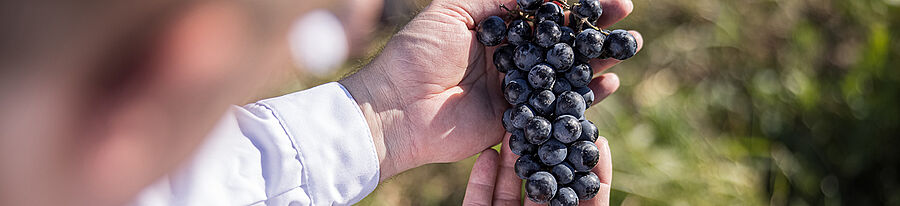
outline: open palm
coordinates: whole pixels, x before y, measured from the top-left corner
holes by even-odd
[[[382,52],[375,60],[360,71],[341,81],[361,104],[371,105],[372,115],[378,123],[374,125],[384,138],[388,158],[401,159],[403,163],[391,164],[398,172],[427,163],[456,161],[470,156],[500,142],[504,132],[501,122],[502,113],[508,106],[501,93],[501,74],[494,68],[492,60],[493,47],[485,47],[476,40],[474,30],[477,22],[491,15],[501,15],[503,11],[497,6],[504,4],[511,9],[515,7],[515,0],[435,0],[390,40]],[[604,98],[618,87],[618,79],[612,74],[595,78],[590,87],[594,90],[598,100]],[[597,73],[610,67],[618,61],[612,60],[597,60],[592,63]],[[618,21],[630,12],[629,6],[626,12],[620,12],[611,22]]]

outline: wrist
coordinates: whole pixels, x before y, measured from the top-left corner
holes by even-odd
[[[393,105],[398,105],[398,93],[391,84],[389,80],[374,63],[368,65],[357,72],[339,81],[353,97],[359,106],[369,127],[374,145],[379,159],[380,180],[384,180],[406,170],[419,166],[419,161],[413,158],[416,153],[410,139],[403,137],[410,132],[401,132],[400,122],[402,121],[404,112],[401,108]]]

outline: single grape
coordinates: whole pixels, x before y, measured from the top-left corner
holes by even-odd
[[[526,179],[533,174],[541,170],[541,166],[536,160],[533,155],[525,155],[519,157],[516,161],[514,165],[514,169],[517,175],[521,179]]]
[[[596,142],[599,137],[598,129],[591,121],[587,120],[580,120],[580,123],[582,128],[582,132],[578,140],[579,141],[583,141]]]
[[[546,64],[538,64],[531,69],[528,74],[528,81],[531,87],[535,89],[552,89],[552,87],[555,82],[555,72],[551,66]]]
[[[587,200],[593,198],[598,192],[600,188],[600,183],[599,179],[595,173],[591,172],[584,172],[582,173],[576,173],[576,176],[572,183],[568,185],[576,194],[579,200]]]
[[[580,63],[573,66],[569,71],[565,73],[565,77],[573,88],[584,87],[588,85],[591,80],[593,72],[592,68],[587,64]]]
[[[545,51],[541,48],[531,43],[525,43],[518,46],[515,53],[514,58],[517,68],[526,72],[529,72],[533,66],[545,60],[544,59]]]
[[[578,6],[573,7],[572,12],[584,18],[588,18],[591,23],[597,21],[602,14],[603,10],[599,0],[580,0]]]
[[[575,37],[576,37],[574,30],[570,27],[566,26],[562,26],[560,27],[561,35],[559,42],[568,44],[570,46],[574,46]]]
[[[552,67],[557,69],[557,72],[563,72],[568,71],[569,67],[574,63],[574,52],[571,47],[567,44],[563,43],[557,43],[550,48],[547,53],[546,58],[547,63],[551,65]]]
[[[579,200],[575,191],[569,187],[562,187],[557,190],[557,194],[551,200],[549,205],[552,206],[577,206]]]
[[[579,94],[573,91],[566,91],[557,96],[555,115],[573,115],[576,119],[580,119],[583,117],[586,107],[584,103],[583,97]]]
[[[540,146],[537,153],[540,160],[543,165],[548,166],[553,166],[561,163],[566,160],[566,157],[568,153],[566,145],[554,139],[551,139]]]
[[[607,56],[620,60],[625,60],[634,56],[637,51],[637,45],[635,37],[631,33],[624,30],[612,30],[610,34],[606,41],[606,45],[605,52]]]
[[[552,90],[554,94],[558,95],[566,91],[568,91],[572,90],[572,88],[569,82],[564,76],[565,75],[558,74],[556,80],[556,81]]]
[[[553,176],[549,173],[545,171],[536,172],[529,177],[525,184],[526,195],[531,201],[542,204],[547,203],[554,197],[557,191],[558,186],[556,181]]]
[[[509,141],[509,147],[512,152],[517,155],[523,156],[536,153],[538,146],[528,142],[525,136],[524,130],[514,130],[511,134]]]
[[[535,116],[533,111],[530,107],[525,104],[521,104],[521,105],[514,106],[512,112],[511,110],[512,124],[513,126],[518,129],[524,129],[529,120],[531,120]]]
[[[510,44],[517,45],[521,45],[527,43],[533,39],[532,27],[529,23],[522,19],[518,19],[511,22],[509,26],[507,34],[507,38]]]
[[[591,142],[587,141],[577,141],[568,146],[568,151],[567,160],[576,171],[581,172],[588,172],[598,163],[599,159],[599,150],[595,144]]]
[[[549,20],[555,22],[559,25],[563,25],[564,21],[564,15],[562,7],[561,7],[555,3],[551,2],[545,2],[540,6],[536,12],[535,17],[536,22],[540,23],[540,22]]]
[[[506,83],[518,79],[526,80],[527,82],[527,73],[521,71],[521,70],[516,69],[514,70],[508,70],[506,74],[503,81]],[[504,84],[503,88],[505,89],[506,88],[505,84]]]
[[[591,58],[596,58],[600,56],[603,51],[604,41],[606,40],[606,36],[599,31],[592,29],[586,29],[579,33],[576,37],[575,42],[575,46],[576,50],[586,57]]]
[[[516,79],[507,83],[505,90],[505,97],[508,102],[512,105],[520,104],[527,102],[530,96],[531,92],[531,88],[528,83],[528,82],[522,79]]]
[[[506,24],[503,19],[497,16],[491,16],[481,21],[478,25],[476,32],[476,36],[479,41],[483,44],[487,46],[494,46],[500,44],[506,36]]]
[[[576,171],[570,164],[566,162],[562,162],[562,163],[556,165],[551,168],[550,171],[554,176],[559,184],[567,184],[571,182],[574,178],[574,175]]]
[[[509,44],[505,44],[498,47],[495,51],[493,55],[493,62],[497,70],[502,73],[506,73],[510,70],[515,70],[516,68],[514,60],[515,46]]]
[[[512,121],[512,115],[513,107],[506,109],[503,114],[502,120],[502,124],[504,128],[507,132],[511,132],[516,131],[516,128],[513,126]]]
[[[547,48],[559,42],[562,34],[556,22],[550,21],[544,21],[537,24],[535,32],[535,37],[534,41],[537,45],[542,47]]]
[[[528,142],[532,144],[538,145],[543,144],[550,138],[552,127],[550,122],[544,118],[539,116],[535,116],[530,120],[527,123],[524,129],[525,137]]]
[[[575,117],[571,115],[561,115],[555,119],[553,123],[553,136],[558,140],[563,143],[567,144],[576,141],[581,135],[581,125],[579,120]]]
[[[538,92],[534,92],[529,100],[529,105],[534,109],[536,113],[540,115],[547,116],[552,115],[555,110],[555,103],[556,95],[549,90],[542,90]]]

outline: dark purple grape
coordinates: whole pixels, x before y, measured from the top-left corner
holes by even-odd
[[[572,12],[584,18],[588,18],[589,22],[594,22],[599,19],[602,14],[603,10],[599,0],[580,0],[579,5],[572,8]]]
[[[577,206],[578,204],[579,198],[578,200],[577,194],[574,190],[568,187],[562,187],[558,189],[557,193],[554,197],[550,202],[549,206]]]
[[[575,92],[571,91],[567,91],[562,93],[557,97],[555,115],[573,115],[576,119],[580,119],[583,117],[586,107],[584,103],[583,97],[579,94]]]
[[[582,132],[578,140],[579,141],[583,141],[596,142],[599,137],[598,129],[591,121],[587,120],[580,120],[580,123],[582,128]]]
[[[558,73],[556,81],[552,90],[554,94],[558,95],[566,91],[568,91],[572,90],[572,88],[569,82],[564,76],[565,75],[559,75]]]
[[[536,203],[542,204],[547,203],[554,197],[557,191],[558,186],[556,181],[553,176],[549,173],[545,171],[536,172],[529,177],[525,184],[526,195],[528,199]]]
[[[512,107],[505,110],[502,117],[502,124],[504,128],[507,132],[511,132],[516,131],[516,128],[513,126],[512,121],[512,113],[513,109]]]
[[[567,160],[576,171],[581,172],[587,172],[591,170],[598,163],[599,159],[599,150],[597,146],[593,143],[588,141],[577,141],[568,146],[568,151]]]
[[[524,43],[524,44],[517,46],[514,58],[517,68],[528,73],[534,65],[536,65],[544,60],[545,51],[541,48],[531,43]]]
[[[538,156],[543,164],[543,165],[548,166],[552,166],[556,165],[565,161],[568,153],[566,145],[554,139],[552,139],[542,144],[538,149]]]
[[[565,43],[571,46],[574,46],[574,43],[576,35],[573,29],[569,27],[565,26],[560,26],[561,36],[559,42],[561,43]]]
[[[530,143],[527,140],[524,133],[524,130],[514,130],[511,134],[509,141],[509,147],[512,152],[517,155],[522,156],[528,155],[536,153],[538,146]]]
[[[580,63],[571,67],[569,71],[565,73],[565,77],[573,88],[584,87],[588,85],[591,80],[593,73],[592,68],[587,64]]]
[[[593,102],[595,97],[593,92],[590,88],[586,87],[579,87],[572,90],[582,95],[585,101],[586,107],[586,108],[590,108]]]
[[[538,162],[533,155],[525,155],[519,157],[516,161],[514,165],[514,169],[517,175],[521,179],[526,179],[533,174],[541,170],[541,166]]]
[[[547,53],[546,58],[547,63],[551,65],[552,67],[557,69],[557,72],[564,72],[568,70],[574,62],[574,52],[571,47],[567,44],[563,43],[557,43],[550,48]]]
[[[555,103],[556,95],[549,90],[542,90],[538,92],[533,92],[531,97],[529,100],[529,105],[534,109],[536,113],[540,115],[547,116],[551,115],[555,110]]]
[[[536,116],[529,120],[524,129],[525,138],[529,143],[537,145],[544,144],[550,138],[552,127],[550,122],[542,117]]]
[[[531,88],[528,83],[528,82],[522,79],[516,79],[507,83],[505,90],[505,97],[508,102],[512,105],[518,105],[516,104],[526,103],[531,94]]]
[[[517,45],[521,45],[528,42],[532,40],[533,38],[532,28],[530,24],[524,20],[519,19],[511,22],[508,29],[507,38],[510,44]]]
[[[526,12],[533,12],[538,9],[543,1],[544,0],[517,0],[517,4],[521,10],[525,11]]]
[[[555,3],[551,2],[544,2],[539,8],[536,12],[535,17],[536,22],[540,23],[540,22],[549,20],[555,22],[559,25],[563,25],[564,21],[564,15],[562,7],[561,7]]]
[[[602,54],[603,50],[604,43],[607,37],[599,31],[592,29],[586,29],[580,33],[576,36],[575,43],[575,49],[583,55],[589,58],[597,58]]]
[[[550,171],[554,176],[559,184],[567,184],[571,182],[574,178],[575,170],[570,164],[566,162],[562,162],[562,163],[556,165],[551,168]]]
[[[491,16],[481,21],[478,26],[476,30],[476,36],[479,41],[483,44],[487,46],[494,46],[500,44],[506,36],[506,24],[503,19],[497,16]]]
[[[579,120],[575,117],[571,115],[561,115],[555,119],[553,123],[553,136],[558,140],[563,143],[567,144],[576,141],[581,135],[581,125]]]
[[[525,104],[521,104],[521,105],[514,106],[512,112],[511,110],[512,123],[513,127],[517,128],[518,129],[524,129],[530,119],[531,120],[535,116],[533,110]]]
[[[528,74],[528,81],[530,86],[535,89],[548,89],[546,90],[552,89],[552,87],[555,82],[555,72],[550,65],[544,64],[538,64],[531,69]]]
[[[582,173],[576,173],[576,176],[572,183],[568,185],[576,193],[579,200],[587,200],[593,198],[598,192],[600,188],[600,183],[599,179],[595,173],[591,172],[584,172]]]
[[[495,51],[493,55],[493,62],[497,70],[502,73],[506,73],[510,70],[515,70],[516,68],[514,60],[515,46],[509,44],[505,44],[498,47]]]
[[[527,73],[520,71],[522,70],[515,69],[513,70],[508,70],[506,74],[503,81],[504,81],[504,83],[507,83],[514,80],[519,79],[526,80],[527,82]],[[505,89],[505,84],[503,88]]]
[[[547,48],[559,42],[561,37],[562,33],[559,28],[559,27],[555,22],[551,21],[544,21],[537,24],[535,32],[535,37],[534,41],[537,45],[542,47]]]
[[[614,58],[620,60],[625,60],[634,56],[637,51],[637,43],[635,37],[630,33],[624,30],[612,30],[610,34],[606,41],[606,45],[605,52],[606,56]]]

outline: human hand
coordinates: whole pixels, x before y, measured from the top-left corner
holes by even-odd
[[[514,166],[518,156],[511,151],[508,145],[509,135],[505,135],[504,141],[499,156],[495,150],[489,148],[481,152],[481,154],[477,159],[470,174],[463,203],[463,205],[521,205],[522,200],[521,187],[522,182],[515,173]],[[592,170],[599,178],[601,184],[597,195],[590,199],[580,201],[578,205],[609,205],[609,198],[612,173],[611,153],[607,141],[604,137],[600,137],[596,143],[600,152],[598,164]],[[537,205],[539,204],[526,200],[524,205]]]
[[[501,15],[503,11],[498,6],[503,4],[510,8],[515,8],[515,0],[435,0],[391,39],[377,58],[356,73],[340,81],[348,90],[359,104],[370,127],[381,163],[381,179],[385,179],[405,170],[429,163],[458,161],[499,142],[504,133],[501,121],[502,113],[508,106],[501,93],[501,75],[493,65],[492,58],[494,47],[485,47],[475,39],[475,23],[492,15]],[[627,16],[633,8],[631,0],[600,0],[605,12],[595,25],[605,28]],[[616,90],[620,84],[616,74],[608,73],[594,78],[589,85],[595,95],[595,104]],[[620,62],[614,59],[595,59],[590,62],[596,75]],[[643,42],[639,33],[632,31],[640,49]]]

